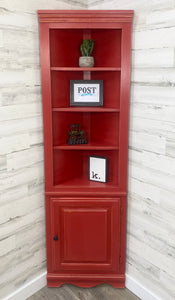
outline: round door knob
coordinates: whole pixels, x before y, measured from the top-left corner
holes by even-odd
[[[57,241],[58,240],[58,236],[56,234],[53,238],[54,241]]]

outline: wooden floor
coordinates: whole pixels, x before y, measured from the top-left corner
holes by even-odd
[[[104,284],[96,286],[92,288],[80,288],[69,284],[65,284],[58,288],[49,288],[45,287],[35,294],[27,299],[28,300],[40,300],[44,299],[53,300],[138,300],[141,299],[137,297],[128,290],[126,289],[116,289],[111,286],[107,284]]]

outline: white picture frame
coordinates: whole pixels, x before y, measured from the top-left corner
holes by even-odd
[[[90,157],[89,155],[89,180],[100,182],[106,183],[107,181],[107,158],[105,157],[95,156],[91,155]]]

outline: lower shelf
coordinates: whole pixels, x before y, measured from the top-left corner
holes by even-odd
[[[58,287],[64,284],[72,284],[77,286],[86,288],[95,286],[101,284],[107,283],[112,285],[115,288],[124,288],[125,286],[125,275],[121,274],[120,275],[112,274],[102,274],[98,275],[90,274],[86,275],[68,274],[60,274],[48,273],[47,278],[47,286],[50,287]]]
[[[82,188],[83,187],[98,187],[100,188],[110,186],[118,187],[118,170],[119,166],[118,161],[119,150],[100,150],[102,151],[94,150],[85,150],[87,151],[79,150],[73,150],[75,151],[67,150],[53,150],[53,170],[54,174],[53,179],[53,185],[61,188],[66,187]],[[107,183],[98,182],[89,180],[89,156],[95,156],[104,158],[107,158]]]
[[[99,188],[103,189],[110,188],[116,188],[116,185],[115,185],[111,182],[104,183],[100,182],[92,181],[86,178],[80,177],[76,177],[63,182],[58,185],[55,185],[54,187],[55,189],[64,188],[75,188],[79,187],[79,189],[90,188]]]

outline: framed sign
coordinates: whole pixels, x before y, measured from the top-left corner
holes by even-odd
[[[90,156],[89,157],[89,180],[101,182],[107,182],[107,159],[106,157]]]
[[[70,80],[70,105],[73,106],[102,106],[103,104],[103,80]]]

